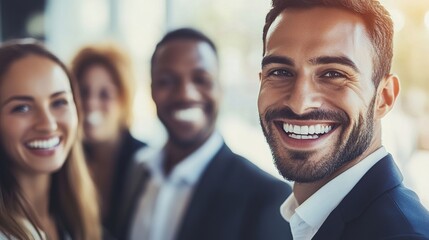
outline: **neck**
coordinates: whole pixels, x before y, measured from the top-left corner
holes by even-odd
[[[50,195],[51,179],[51,174],[37,174],[31,175],[27,174],[23,174],[17,176],[18,183],[21,188],[23,192],[24,197],[38,218],[44,218],[49,216]]]
[[[185,148],[178,146],[174,144],[170,141],[166,144],[165,149],[165,159],[163,167],[165,176],[168,176],[174,168],[176,166],[181,162],[195,150],[194,148]]]
[[[179,144],[178,144],[170,139],[169,139],[165,147],[165,161],[163,167],[165,175],[168,176],[174,168],[176,166],[200,147],[207,141],[207,139],[204,141],[197,144],[187,145],[187,146]]]
[[[112,161],[114,160],[122,142],[123,137],[122,134],[118,134],[114,139],[98,142],[89,142],[88,141],[87,146],[89,150],[88,160],[90,160],[90,162],[103,162],[103,163]]]

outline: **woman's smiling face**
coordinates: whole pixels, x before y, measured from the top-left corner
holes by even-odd
[[[55,62],[45,57],[37,55],[29,55],[12,63],[0,80],[0,118],[1,146],[11,159],[14,170],[28,174],[49,174],[59,169],[64,163],[76,138],[78,123],[78,118],[69,79],[63,69]]]

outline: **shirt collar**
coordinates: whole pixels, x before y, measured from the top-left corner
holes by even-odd
[[[207,166],[222,146],[224,142],[222,136],[216,130],[207,140],[205,143],[175,166],[168,178],[166,178],[162,170],[163,162],[165,159],[165,149],[155,151],[151,149],[146,148],[144,152],[139,153],[139,160],[145,164],[148,168],[150,170],[152,179],[163,182],[164,181],[182,182],[193,186],[198,180]]]
[[[299,215],[300,218],[313,228],[319,229],[320,227],[329,215],[338,205],[342,200],[352,189],[365,174],[368,170],[380,160],[387,155],[387,152],[383,146],[349,169],[339,175],[326,184],[311,196],[306,201],[299,205],[293,193],[291,194],[281,206],[281,213],[284,219],[290,222],[291,217],[295,214]]]
[[[187,157],[176,166],[173,170],[170,176],[171,180],[176,180],[183,181],[190,185],[194,185],[198,180],[207,166],[213,158],[215,154],[219,151],[223,144],[223,140],[221,136],[218,132],[214,132],[206,142],[199,148]]]

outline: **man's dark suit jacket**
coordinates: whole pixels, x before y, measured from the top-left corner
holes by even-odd
[[[292,239],[289,225],[280,215],[279,207],[291,192],[290,186],[266,173],[242,157],[235,154],[224,144],[205,170],[194,191],[193,195],[178,231],[177,240],[283,240]],[[122,216],[117,219],[115,235],[120,239],[126,239],[130,233],[133,214],[136,209],[138,197],[140,194],[139,189],[144,189],[143,184],[149,179],[147,171],[143,173],[144,166],[142,165],[139,177],[142,184],[131,184],[128,200],[123,203],[124,208]]]
[[[429,239],[429,213],[421,204],[416,194],[402,185],[402,176],[399,170],[395,164],[391,155],[387,155],[372,167],[363,177],[351,191],[333,211],[326,220],[313,238],[313,239],[326,240],[345,239],[349,240],[402,239]]]

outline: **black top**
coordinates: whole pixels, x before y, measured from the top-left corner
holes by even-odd
[[[131,135],[129,131],[125,131],[123,136],[121,145],[117,156],[115,160],[116,164],[116,170],[113,176],[112,183],[112,188],[110,196],[110,205],[109,214],[105,220],[104,218],[103,225],[106,232],[111,232],[114,222],[117,216],[119,206],[121,203],[121,197],[123,194],[124,188],[126,188],[124,179],[127,175],[131,165],[133,164],[133,159],[136,152],[143,147],[148,145],[136,139]],[[90,151],[89,147],[85,146],[86,153]]]

